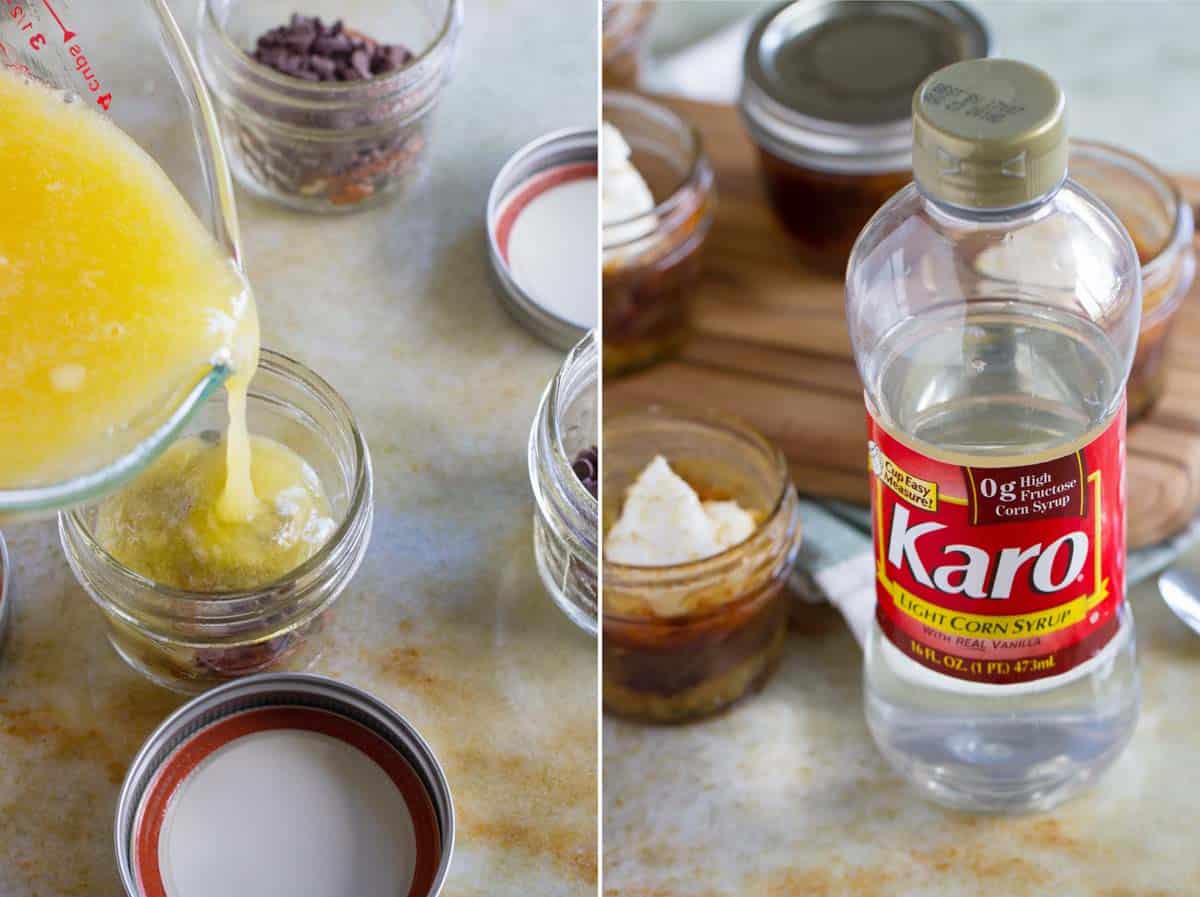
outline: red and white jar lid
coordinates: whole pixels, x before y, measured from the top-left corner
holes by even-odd
[[[439,892],[449,864],[453,841],[453,813],[447,783],[431,751],[404,719],[375,698],[342,683],[318,677],[282,674],[252,677],[218,688],[185,705],[152,735],[135,760],[122,790],[117,819],[117,852],[122,877],[129,897],[207,897],[219,893],[253,894],[257,897],[325,897],[333,893],[370,897],[431,897]]]

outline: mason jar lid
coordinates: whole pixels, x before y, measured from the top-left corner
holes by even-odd
[[[568,350],[598,325],[600,267],[597,230],[599,218],[598,135],[595,129],[553,131],[517,150],[496,176],[487,200],[486,221],[490,260],[508,313],[535,336],[562,350]]]
[[[379,699],[344,683],[322,677],[293,674],[266,674],[232,682],[192,700],[167,719],[149,738],[132,763],[118,801],[115,835],[120,874],[128,897],[188,897],[240,893],[342,894],[389,893],[434,897],[441,891],[453,849],[454,823],[450,789],[431,749],[402,717]]]
[[[913,93],[929,74],[957,61],[988,55],[992,40],[984,22],[973,10],[958,2],[920,2],[916,0],[797,0],[772,7],[757,20],[745,50],[741,113],[752,138],[764,149],[794,164],[834,172],[865,173],[901,170],[910,166],[912,136],[911,107]]]

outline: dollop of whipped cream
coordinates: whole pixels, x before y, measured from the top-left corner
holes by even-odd
[[[674,472],[665,458],[660,455],[655,457],[639,475],[629,489],[619,518],[606,537],[604,548],[606,560],[632,566],[667,566],[695,561],[716,555],[744,541],[752,535],[757,525],[755,516],[734,501],[702,501],[689,484]]]
[[[602,171],[601,183],[602,187],[601,204],[605,246],[620,246],[653,233],[657,226],[656,216],[641,217],[654,210],[655,202],[647,183],[631,161],[632,151],[621,132],[607,121],[602,124],[600,152]]]

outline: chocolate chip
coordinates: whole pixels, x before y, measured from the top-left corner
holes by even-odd
[[[312,47],[312,51],[325,57],[330,58],[336,55],[350,52],[352,48],[352,41],[344,34],[326,35],[315,38]]]
[[[324,80],[329,80],[335,75],[337,67],[336,63],[332,60],[321,56],[314,56],[310,58],[309,63],[314,73],[318,75]]]
[[[308,54],[310,51],[316,38],[315,31],[308,30],[306,31],[294,31],[285,38],[283,42],[286,47],[296,53],[301,54]]]
[[[375,75],[383,74],[403,68],[413,58],[413,54],[406,48],[394,45],[377,45],[374,49],[371,59],[371,72]]]
[[[379,44],[366,36],[345,28],[340,19],[327,26],[319,17],[307,17],[297,13],[292,15],[287,25],[271,29],[258,38],[252,56],[257,61],[283,74],[309,81],[349,81],[364,80],[398,70],[413,60],[413,54],[404,46]]]
[[[597,447],[593,446],[579,452],[574,460],[572,468],[576,476],[591,495],[596,498],[598,491],[598,483],[599,463]]]
[[[350,59],[350,63],[354,70],[358,72],[363,79],[368,79],[371,75],[369,56],[365,50],[360,48],[355,50],[351,55]]]

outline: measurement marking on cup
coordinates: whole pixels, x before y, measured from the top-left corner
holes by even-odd
[[[35,51],[40,51],[46,44],[46,38],[44,34],[33,31],[34,27],[33,22],[27,18],[27,9],[17,0],[4,0],[9,9],[9,15],[18,25],[20,31],[30,34],[28,41],[30,48]],[[6,59],[8,55],[6,51]]]
[[[66,25],[49,0],[41,0],[42,4],[63,32],[63,43],[71,59],[71,63],[89,91],[96,96],[96,103],[107,112],[110,108],[113,98],[111,91],[106,91],[99,76],[94,70],[81,44],[75,40],[78,35]],[[47,45],[47,37],[41,32],[33,33],[34,27],[29,6],[20,0],[2,0],[8,8],[10,17],[16,22],[20,30],[30,34],[28,44],[33,51],[40,53]]]
[[[63,32],[64,40],[64,44],[68,43],[76,36],[75,32],[69,30],[63,22],[56,10],[54,9],[49,0],[42,0],[43,4],[59,26]]]

